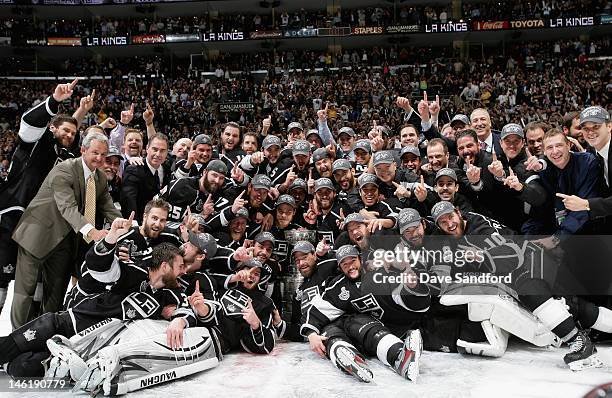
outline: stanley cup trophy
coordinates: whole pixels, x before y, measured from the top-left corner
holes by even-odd
[[[289,251],[290,260],[288,270],[281,279],[282,305],[282,316],[285,321],[290,321],[292,314],[292,300],[297,288],[299,287],[303,280],[303,278],[299,272],[294,262],[293,257]],[[290,230],[285,232],[285,238],[288,244],[289,248],[293,248],[294,244],[300,241],[307,241],[311,243],[316,247],[316,231],[308,230]]]

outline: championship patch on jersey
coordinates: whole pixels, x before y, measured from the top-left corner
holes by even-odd
[[[153,297],[146,293],[142,292],[134,292],[125,298],[121,304],[122,306],[123,320],[136,319],[145,319],[150,317],[159,309],[160,305]]]
[[[240,291],[231,289],[227,291],[222,297],[220,301],[224,312],[228,316],[242,316],[242,311],[246,309],[248,305],[249,297],[244,293]]]

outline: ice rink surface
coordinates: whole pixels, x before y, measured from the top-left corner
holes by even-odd
[[[333,367],[329,360],[323,360],[310,350],[307,344],[280,342],[270,355],[264,356],[242,353],[227,355],[218,367],[187,378],[130,394],[135,397],[220,398],[281,397],[285,398],[346,397],[457,398],[480,397],[579,398],[598,385],[612,381],[612,346],[598,346],[600,356],[608,367],[574,372],[565,367],[562,358],[567,348],[537,348],[516,341],[511,343],[506,354],[498,359],[433,352],[425,352],[421,358],[421,377],[415,384],[405,380],[374,358],[368,362],[374,373],[374,381],[369,384],[361,383]],[[89,396],[85,394],[74,394],[67,392],[12,393],[0,392],[0,397],[46,398],[50,397]],[[6,335],[10,330],[8,307],[0,315],[0,335]]]

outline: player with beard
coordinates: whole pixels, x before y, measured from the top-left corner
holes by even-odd
[[[108,189],[111,196],[116,207],[120,206],[120,201],[121,179],[118,173],[121,167],[122,155],[116,147],[110,147],[108,153],[107,153],[103,170],[106,176],[108,184]]]
[[[305,199],[307,199],[307,195],[308,189],[306,181],[300,178],[296,178],[291,185],[289,185],[287,192],[290,195],[295,199],[297,208],[296,209],[296,214],[294,218],[294,222],[299,225],[305,227],[307,226],[304,220],[304,215],[308,210],[309,202]]]
[[[215,211],[219,211],[227,206],[229,202],[223,195],[222,190],[226,175],[228,171],[227,166],[221,161],[216,159],[209,162],[199,178],[194,177],[182,178],[175,180],[161,190],[158,196],[168,202],[171,206],[171,210],[168,218],[168,222],[178,223],[182,222],[188,210],[195,214],[201,214],[206,219],[210,217]]]
[[[369,139],[361,139],[356,142],[354,147],[355,161],[355,177],[359,177],[362,173],[367,171],[369,166],[370,161],[372,152],[371,144]]]
[[[339,227],[345,215],[353,212],[347,203],[336,200],[336,189],[329,178],[321,178],[315,181],[314,192],[314,197],[310,204],[309,209],[304,216],[304,220],[310,228],[317,230],[317,240],[321,241],[325,240],[333,245],[335,240],[339,235],[341,231]]]
[[[436,173],[434,182],[433,191],[428,192],[426,200],[424,202],[427,208],[425,214],[430,214],[431,208],[440,201],[448,201],[463,212],[473,212],[473,207],[469,199],[459,192],[459,186],[457,174],[454,169],[448,168],[442,168]]]
[[[292,150],[293,165],[294,167],[292,170],[296,175],[297,178],[301,178],[306,180],[310,178],[311,174],[311,148],[310,143],[304,140],[299,140],[294,143]]]
[[[351,209],[356,209],[359,207],[360,203],[359,191],[357,187],[357,179],[351,165],[350,161],[346,159],[338,159],[332,164],[333,178],[339,188],[338,195],[338,200],[346,202]]]
[[[314,166],[314,178],[322,178],[320,177],[332,178],[332,164],[334,160],[334,155],[330,153],[327,148],[319,148],[314,151],[312,155],[312,159]]]
[[[276,187],[280,193],[285,193],[292,180],[286,176],[290,171],[291,159],[287,158],[281,158],[281,139],[273,135],[267,135],[262,142],[262,151],[247,155],[240,161],[240,168],[251,177],[258,174],[264,174],[270,177],[272,182],[272,186]]]
[[[246,154],[241,148],[241,128],[236,122],[228,122],[225,126],[220,136],[219,159],[223,161],[230,170],[237,164],[239,164],[242,159]]]
[[[217,239],[219,246],[221,246],[234,250],[242,246],[246,238],[246,232],[249,221],[249,211],[245,208],[240,208],[231,220],[230,220],[226,231],[220,231],[212,232],[213,236]]]
[[[393,197],[387,198],[383,200],[380,199],[378,180],[375,174],[364,173],[358,178],[359,192],[361,200],[360,206],[353,210],[358,211],[368,220],[371,233],[378,230],[395,228],[397,219],[396,218],[397,214],[404,206],[397,198]]]
[[[553,297],[549,285],[545,280],[534,277],[534,269],[522,269],[532,266],[525,250],[520,248],[521,244],[520,240],[512,235],[512,231],[493,220],[476,213],[463,214],[451,204],[447,202],[439,202],[432,210],[432,216],[436,224],[444,234],[454,238],[455,243],[469,250],[479,250],[483,252],[485,261],[476,265],[472,264],[458,272],[471,272],[476,274],[484,272],[494,272],[498,275],[512,274],[511,286],[518,294],[520,300],[544,325],[569,346],[570,352],[564,356],[564,362],[573,370],[580,370],[591,367],[600,367],[604,365],[596,354],[597,350],[590,340],[586,331],[578,329],[574,319],[568,310],[565,300],[558,300]],[[594,323],[592,317],[597,307],[593,306],[590,314],[583,311],[579,316],[589,315],[585,322]],[[542,255],[540,247],[535,247],[535,258]],[[493,235],[499,236],[494,245],[488,238]],[[611,313],[599,312],[604,317]],[[544,262],[541,267],[548,267]],[[452,269],[451,274],[458,270]],[[598,327],[604,326],[601,322]],[[559,265],[553,264],[558,269]]]
[[[314,298],[304,317],[300,333],[308,339],[312,350],[323,356],[332,354],[334,340],[322,335],[324,327],[337,320],[343,321],[343,327],[348,337],[362,347],[367,355],[376,355],[381,362],[392,367],[399,374],[409,380],[416,381],[419,373],[419,362],[422,349],[422,339],[418,329],[412,330],[405,326],[399,334],[408,336],[403,341],[382,324],[388,319],[405,318],[414,311],[425,311],[429,305],[429,295],[421,296],[410,294],[403,294],[397,298],[407,309],[399,311],[382,311],[376,296],[371,293],[364,294],[361,288],[365,273],[359,258],[359,252],[354,246],[344,245],[336,251],[336,260],[343,274],[330,281],[322,294]],[[400,284],[397,290],[408,288]],[[393,312],[392,318],[389,318],[389,312]],[[403,320],[404,325],[409,324]]]
[[[258,139],[258,134],[254,132],[250,131],[244,134],[243,140],[241,148],[245,153],[247,155],[251,155],[258,151],[259,146]]]
[[[212,142],[211,138],[207,135],[201,134],[195,137],[191,148],[185,160],[182,159],[177,161],[173,166],[175,178],[194,177],[199,177],[204,169],[214,156]]]
[[[270,269],[255,258],[250,258],[240,263],[235,273],[228,277],[222,285],[220,304],[223,308],[223,315],[219,317],[219,324],[213,328],[219,337],[221,344],[221,349],[224,354],[236,349],[241,349],[250,353],[269,354],[275,346],[276,335],[273,318],[274,304],[258,287],[263,279],[269,278]],[[277,324],[281,326],[282,320]]]
[[[129,230],[131,221],[118,218],[113,223],[107,236],[92,247],[86,257],[86,266],[99,282],[112,285],[109,290],[105,288],[90,298],[85,298],[67,311],[56,313],[47,313],[24,325],[7,336],[0,338],[0,363],[9,363],[8,372],[16,376],[42,376],[44,371],[41,361],[49,356],[46,343],[52,336],[59,335],[68,338],[107,318],[114,318],[122,320],[143,319],[165,319],[172,320],[167,328],[167,343],[173,347],[182,347],[183,331],[186,327],[195,325],[196,319],[184,295],[178,290],[176,278],[185,273],[184,263],[177,248],[165,243],[156,247],[149,257],[138,263],[121,269],[115,257],[117,239]]]
[[[223,194],[225,199],[230,203],[213,215],[208,221],[208,226],[211,232],[221,230],[227,226],[239,209],[245,207],[249,212],[249,219],[254,222],[249,223],[247,230],[247,237],[253,236],[263,230],[268,230],[271,226],[273,221],[273,217],[272,213],[274,206],[268,195],[271,189],[271,179],[265,175],[259,174],[254,176],[248,185],[246,191],[238,187],[232,188],[225,190]]]

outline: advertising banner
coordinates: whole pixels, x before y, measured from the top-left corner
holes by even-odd
[[[352,32],[350,27],[334,27],[332,28],[318,28],[318,36],[326,37],[337,36],[346,36],[351,34]]]
[[[473,30],[496,30],[507,29],[511,26],[510,25],[509,21],[475,21],[477,22],[473,22],[472,26]]]
[[[110,37],[88,37],[83,39],[83,45],[88,46],[109,46],[128,45],[128,36],[112,36]]]
[[[309,28],[302,28],[304,29],[292,30],[285,30],[283,35],[287,38],[294,38],[309,37],[313,37],[317,36],[317,29]]]
[[[220,113],[242,112],[245,111],[254,111],[255,107],[254,103],[248,102],[236,102],[232,103],[218,103],[218,109]]]
[[[192,34],[178,34],[166,35],[166,43],[183,42],[199,42],[201,39],[199,34],[198,33],[194,33]]]
[[[50,46],[81,46],[82,42],[82,38],[72,37],[51,37],[47,38],[47,44]]]
[[[352,30],[352,34],[355,35],[374,35],[383,34],[384,30],[383,27],[377,26],[379,27],[353,27]]]
[[[211,32],[207,33],[202,33],[202,41],[208,42],[217,41],[237,41],[244,40],[244,32],[228,32],[220,33]]]
[[[452,22],[447,23],[425,24],[425,32],[430,33],[455,32],[468,32],[468,26],[467,22],[458,22],[456,23]]]
[[[283,36],[283,32],[279,30],[276,30],[272,31],[258,31],[250,32],[249,34],[249,38],[252,39],[259,39],[276,38],[280,38]]]
[[[147,35],[140,35],[132,36],[131,39],[131,43],[134,44],[153,44],[164,43],[165,39],[164,35],[160,34],[149,34]]]
[[[390,34],[401,33],[415,33],[420,31],[420,26],[418,25],[391,25],[393,26],[388,26],[386,29],[386,33]]]
[[[549,27],[554,28],[573,27],[590,26],[594,26],[594,17],[569,17],[565,18],[549,19]]]

